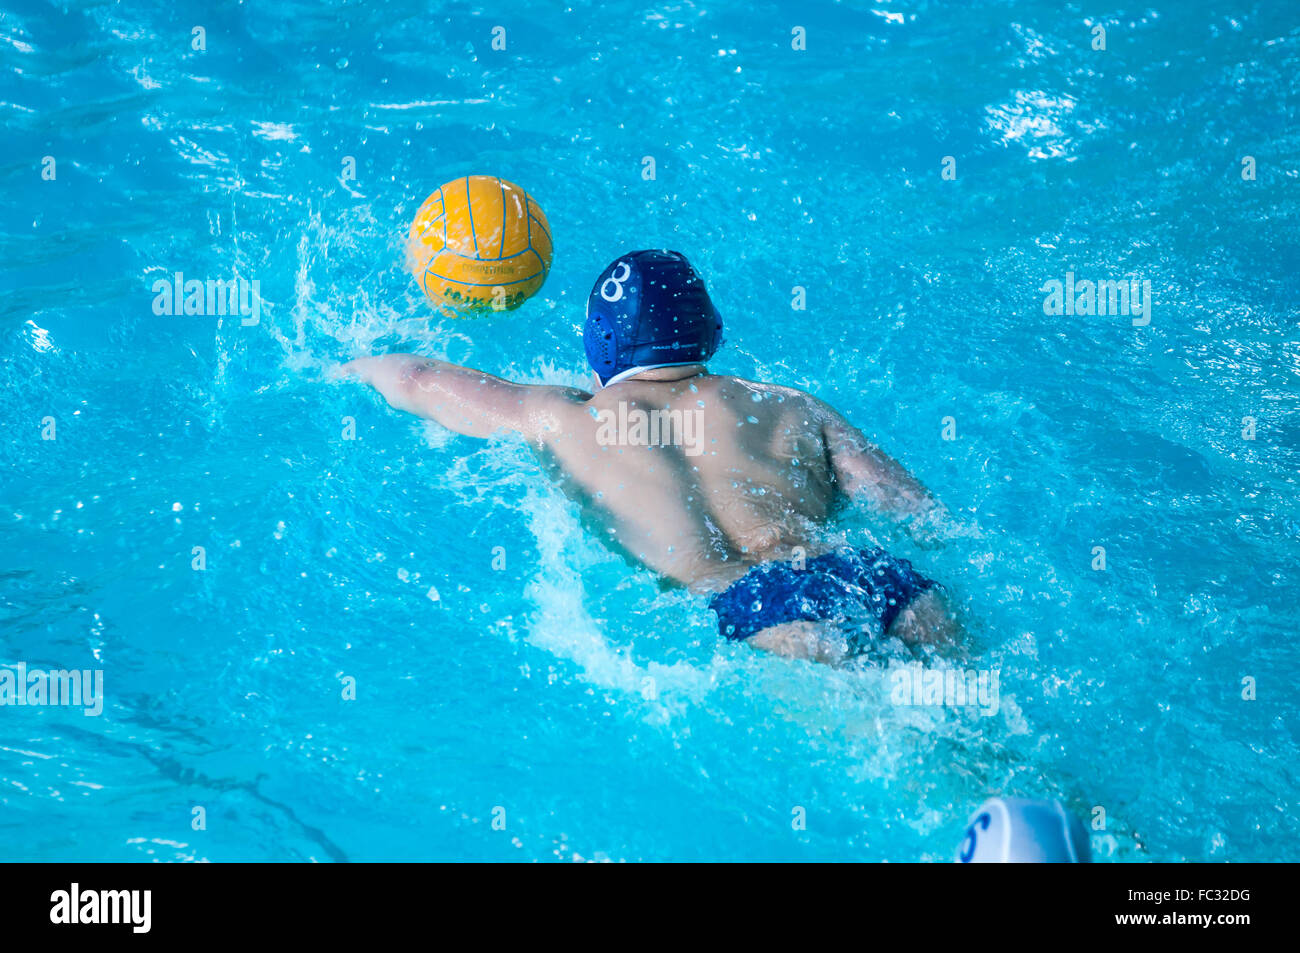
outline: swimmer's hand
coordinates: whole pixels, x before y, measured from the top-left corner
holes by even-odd
[[[336,381],[351,377],[358,376],[356,370],[352,366],[357,362],[353,361],[344,364],[331,366],[325,373],[325,379],[331,381]]]
[[[951,523],[949,515],[944,507],[936,501],[932,506],[906,519],[902,526],[910,538],[922,549],[933,550],[942,548],[950,535]]]
[[[931,507],[914,515],[904,523],[904,528],[910,537],[921,549],[930,550],[942,549],[947,543],[959,538],[977,538],[982,535],[974,524],[963,522],[952,515],[942,504],[935,500]]]

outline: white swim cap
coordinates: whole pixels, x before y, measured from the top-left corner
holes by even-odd
[[[957,852],[957,863],[1086,863],[1091,861],[1088,835],[1079,820],[1067,812],[1060,802],[996,797],[985,802],[971,820]]]

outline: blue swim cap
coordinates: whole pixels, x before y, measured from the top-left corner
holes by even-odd
[[[1088,835],[1079,820],[1056,801],[994,797],[985,802],[970,821],[956,858],[959,863],[1087,863],[1091,861]]]
[[[601,273],[589,297],[583,340],[588,361],[604,387],[647,369],[706,362],[716,351],[722,340],[722,320],[706,290],[703,282],[682,253],[663,250],[644,250],[623,255]]]

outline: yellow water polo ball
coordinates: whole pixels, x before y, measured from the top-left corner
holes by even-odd
[[[471,175],[443,184],[424,201],[411,224],[407,246],[409,268],[432,304],[469,314],[515,309],[542,286],[550,267],[553,249],[548,221],[539,204],[521,187],[495,176]]]

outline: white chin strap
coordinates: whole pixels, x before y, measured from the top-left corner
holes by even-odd
[[[628,378],[649,370],[670,367],[686,366],[703,363],[699,360],[688,361],[639,366],[629,368],[615,375],[602,384],[602,389],[607,388]]]

